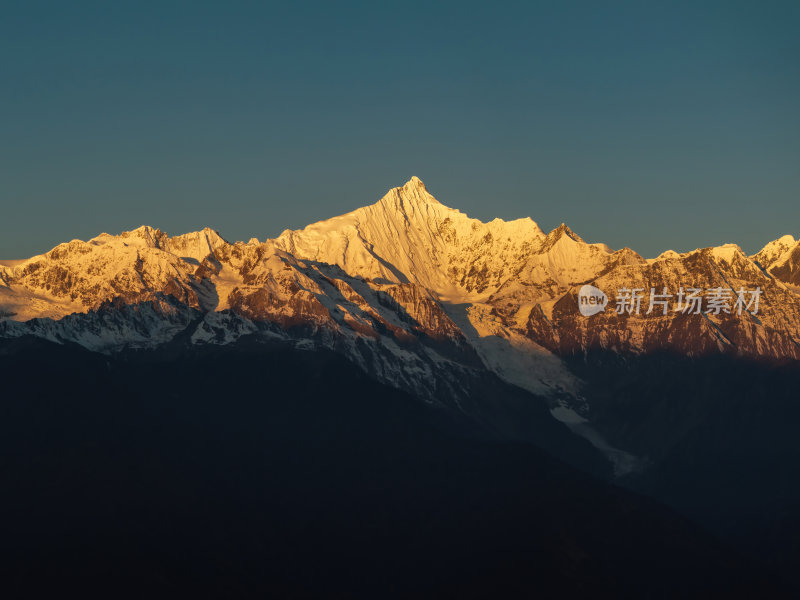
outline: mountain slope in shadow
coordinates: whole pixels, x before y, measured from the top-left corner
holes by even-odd
[[[375,382],[338,355],[243,343],[224,348],[169,349],[109,356],[23,337],[0,345],[0,439],[4,488],[1,547],[5,587],[17,595],[56,588],[118,596],[190,595],[197,597],[415,596],[497,597],[558,592],[563,597],[729,597],[744,594],[778,597],[789,594],[768,572],[743,559],[707,533],[657,503],[587,475],[527,443],[498,441],[475,424]]]
[[[571,369],[585,381],[591,422],[612,444],[645,458],[651,466],[624,479],[624,485],[666,503],[783,572],[796,574],[800,568],[800,479],[797,475],[800,452],[797,441],[800,412],[798,389],[800,366],[796,361],[757,361],[723,355],[690,358],[666,351],[642,356],[620,355],[613,352],[598,351],[570,358]]]

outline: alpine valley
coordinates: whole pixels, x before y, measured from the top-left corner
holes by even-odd
[[[532,219],[480,221],[439,203],[415,177],[367,207],[262,241],[228,242],[211,228],[173,237],[151,227],[65,243],[27,260],[0,261],[0,383],[5,464],[19,489],[15,553],[22,586],[37,576],[30,566],[59,555],[65,579],[97,567],[117,574],[120,562],[151,573],[147,585],[178,585],[225,571],[208,590],[258,595],[266,582],[285,593],[325,593],[331,580],[355,594],[375,595],[384,576],[405,582],[404,595],[458,589],[460,596],[494,596],[499,589],[531,591],[559,585],[564,594],[624,597],[724,596],[750,589],[790,598],[800,581],[800,442],[800,242],[785,234],[751,257],[734,244],[644,258],[631,249],[586,242],[564,224],[546,234]],[[760,291],[758,311],[648,310],[647,292],[687,288]],[[88,546],[114,550],[69,562],[64,524],[41,498],[61,494]],[[192,539],[155,566],[144,530],[174,526],[179,539]],[[579,289],[589,284],[611,297],[607,309],[586,318],[579,310]],[[645,290],[642,311],[617,311],[613,305],[622,288]],[[196,537],[196,524],[224,508],[232,527]],[[188,546],[200,553],[226,547],[242,560],[200,558],[181,554]],[[269,561],[269,578],[242,566],[250,556]],[[382,573],[349,589],[348,569]],[[120,528],[86,526],[97,510]],[[160,521],[180,504],[187,520],[176,525]],[[327,510],[314,527],[314,502],[299,498],[324,498]],[[327,562],[315,580],[296,565]],[[119,471],[144,474],[136,493]],[[387,564],[367,549],[393,547]],[[166,494],[163,506],[141,491],[156,488]],[[284,516],[264,526],[265,507]],[[87,487],[75,464],[93,474]],[[131,539],[118,562],[119,538]],[[390,471],[392,485],[374,483]],[[260,534],[282,543],[264,546]],[[435,485],[450,478],[445,492]]]

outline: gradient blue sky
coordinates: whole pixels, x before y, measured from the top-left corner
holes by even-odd
[[[440,201],[481,219],[531,217],[547,230],[564,221],[587,240],[634,248],[645,255],[734,241],[750,252],[785,232],[800,236],[800,12],[799,2],[659,2],[427,3],[101,2],[25,2],[2,2],[0,16],[0,258],[20,258],[44,251],[57,243],[150,224],[174,234],[211,226],[229,240],[267,237],[374,202],[390,188],[417,174]]]

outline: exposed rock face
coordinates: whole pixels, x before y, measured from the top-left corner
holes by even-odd
[[[796,287],[800,287],[800,241],[795,246],[786,252],[777,259],[769,269],[769,272],[778,280]]]
[[[612,300],[605,312],[586,318],[574,310],[577,305],[576,289],[568,290],[555,302],[537,305],[530,312],[526,324],[528,335],[558,353],[566,354],[600,348],[620,352],[644,353],[665,350],[690,355],[698,355],[722,351],[747,356],[779,359],[800,357],[798,334],[800,330],[800,314],[797,295],[779,281],[765,273],[736,246],[706,249],[605,271],[591,281],[598,287],[607,291]],[[678,311],[678,292],[689,287],[707,290],[722,288],[730,291],[729,312],[707,313],[705,306],[697,313]],[[641,311],[637,314],[620,313],[614,309],[614,298],[622,288],[642,289]],[[743,290],[761,290],[757,314],[735,308],[736,292]],[[656,294],[673,294],[666,315],[661,305],[648,306],[652,288]]]
[[[336,349],[384,380],[434,398],[434,381],[446,371],[453,386],[464,369],[488,369],[516,385],[547,395],[577,395],[575,381],[557,357],[599,349],[638,354],[667,350],[690,356],[721,352],[770,360],[800,359],[800,244],[790,235],[778,239],[750,258],[734,244],[680,254],[669,251],[649,261],[627,248],[615,252],[603,244],[588,244],[564,224],[546,235],[531,219],[483,223],[436,201],[419,179],[413,178],[402,187],[393,189],[377,203],[296,231],[286,231],[274,240],[229,243],[210,229],[173,237],[147,226],[115,236],[103,234],[87,242],[75,240],[34,258],[0,265],[0,335],[31,333],[58,340],[71,340],[106,351],[131,345],[159,345],[183,331],[195,343],[227,343],[243,335],[270,335]],[[688,313],[676,309],[679,289],[761,290],[757,312]],[[578,310],[578,289],[589,283],[610,297],[606,310],[586,318]],[[639,313],[615,310],[622,288],[643,290]],[[648,311],[650,290],[673,294],[666,315],[660,305]]]

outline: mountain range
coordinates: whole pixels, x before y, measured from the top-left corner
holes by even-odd
[[[598,348],[636,354],[667,349],[689,356],[719,353],[775,360],[799,359],[800,242],[786,234],[750,257],[733,244],[681,253],[670,251],[648,260],[627,248],[614,251],[604,244],[588,244],[564,224],[546,234],[530,218],[484,223],[439,203],[416,176],[372,205],[268,240],[230,243],[210,229],[172,237],[147,225],[116,236],[102,234],[88,241],[73,240],[26,260],[0,261],[0,334],[7,337],[29,333],[57,341],[71,341],[102,352],[161,344],[182,332],[196,343],[227,343],[243,335],[260,332],[337,348],[391,384],[412,385],[443,360],[489,369],[508,381],[535,392],[575,389],[557,357]],[[685,287],[761,290],[758,313],[688,314],[675,310],[633,314],[611,310],[585,319],[577,312],[577,289],[587,283],[612,293],[623,288],[677,292]],[[108,307],[136,306],[125,323],[108,317]],[[357,350],[365,345],[392,362],[371,364]]]
[[[484,223],[438,202],[415,176],[402,187],[392,189],[376,203],[268,240],[230,243],[210,229],[172,237],[147,225],[116,236],[102,234],[88,241],[73,240],[26,260],[0,262],[0,337],[32,335],[58,342],[72,341],[92,350],[109,353],[126,348],[156,347],[180,336],[195,344],[229,344],[245,335],[284,340],[300,347],[328,348],[340,353],[380,381],[436,403],[464,400],[463,380],[489,373],[508,383],[548,399],[556,415],[577,422],[589,416],[580,381],[567,359],[596,350],[634,356],[666,351],[688,357],[722,355],[774,362],[800,359],[800,242],[786,234],[750,257],[733,243],[680,254],[670,250],[650,260],[627,248],[615,251],[604,244],[586,243],[564,224],[546,234],[529,218]],[[683,312],[674,307],[647,311],[649,290],[676,295],[690,286],[702,290],[760,290],[757,311]],[[639,314],[610,307],[588,318],[578,312],[578,291],[587,283],[612,295],[622,289],[639,289],[644,297]]]
[[[587,243],[564,224],[546,234],[531,218],[483,223],[438,202],[415,176],[373,204],[265,241],[229,242],[211,229],[171,237],[151,226],[64,243],[37,257],[0,263],[0,357],[29,356],[17,372],[37,371],[35,356],[84,356],[96,369],[81,382],[100,376],[104,363],[127,382],[154,360],[166,370],[188,355],[207,366],[196,377],[213,378],[215,363],[227,383],[243,377],[231,355],[254,369],[254,356],[274,361],[280,352],[313,362],[330,355],[375,387],[369,394],[401,394],[404,402],[417,402],[464,435],[505,443],[532,444],[578,471],[652,497],[700,523],[746,554],[756,552],[767,567],[785,571],[800,565],[800,487],[794,474],[800,451],[793,438],[800,422],[796,395],[800,371],[800,242],[785,234],[750,257],[734,243],[646,259],[627,247],[616,251],[601,243]],[[579,310],[585,286],[607,296],[608,306],[589,317]],[[158,396],[181,395],[164,371],[150,377],[149,388]],[[694,288],[706,303],[698,310],[686,310],[685,297]],[[640,311],[624,301],[631,290],[641,293]],[[745,293],[759,301],[738,310],[734,302]],[[302,379],[302,368],[293,363],[284,370]],[[712,294],[727,300],[721,308],[708,303]],[[330,382],[320,382],[319,396],[325,398]],[[182,370],[182,382],[192,378],[192,369]],[[339,401],[347,395],[341,389],[330,397]],[[254,384],[240,393],[259,394]],[[6,387],[16,371],[5,371]]]

